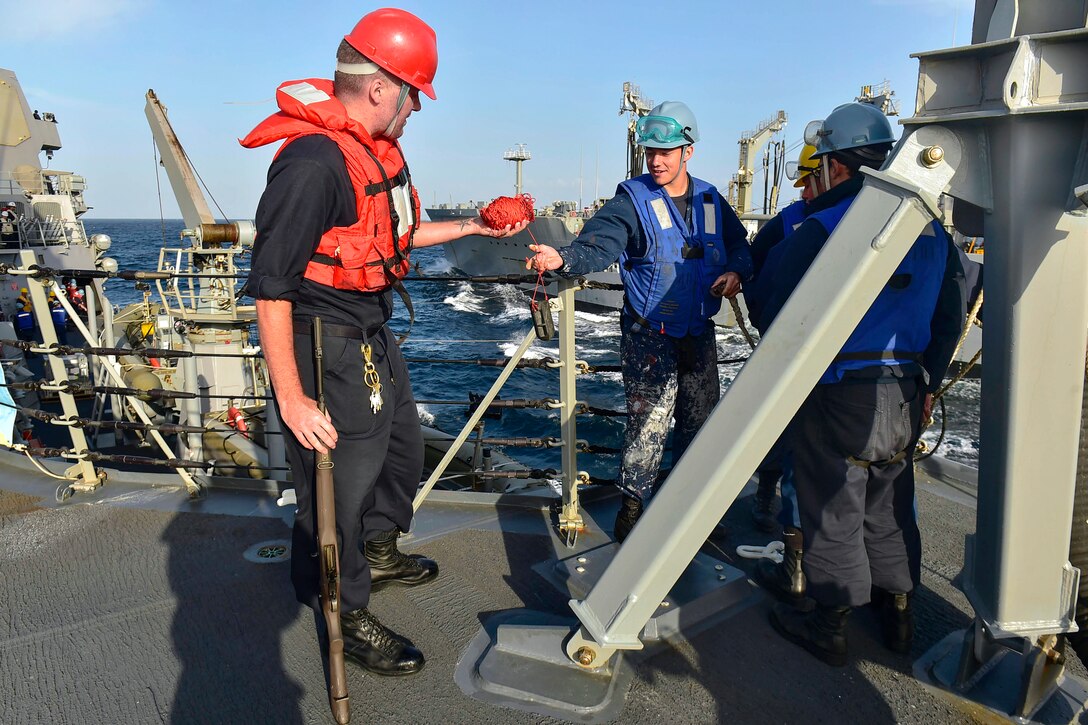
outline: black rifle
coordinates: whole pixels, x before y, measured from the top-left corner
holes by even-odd
[[[340,574],[335,511],[333,472],[334,464],[329,453],[316,452],[315,490],[317,513],[317,533],[321,571],[321,604],[328,631],[329,702],[334,718],[339,725],[346,725],[350,719],[350,703],[347,688],[343,641],[340,619]],[[323,384],[322,322],[316,316],[313,320],[312,336],[314,351],[315,382],[317,407],[323,415],[326,411]]]

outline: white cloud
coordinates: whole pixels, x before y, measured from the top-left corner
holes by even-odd
[[[54,41],[61,37],[77,32],[81,35],[110,26],[126,13],[142,9],[149,5],[149,0],[42,0],[38,2],[11,4],[4,11],[4,22],[6,27],[19,29],[18,33],[11,33],[6,36],[6,42],[39,44],[43,40]]]

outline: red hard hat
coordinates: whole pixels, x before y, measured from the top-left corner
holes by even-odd
[[[432,84],[437,69],[438,59],[436,34],[432,28],[412,13],[397,8],[383,8],[365,15],[345,38],[350,45],[384,70],[421,91],[434,101],[436,97]]]

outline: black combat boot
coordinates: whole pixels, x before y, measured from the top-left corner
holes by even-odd
[[[841,667],[847,665],[847,641],[845,629],[847,617],[851,611],[850,607],[830,607],[818,604],[812,611],[802,612],[791,606],[783,603],[774,604],[770,616],[770,623],[777,632],[790,641],[804,648],[823,662],[832,666]]]
[[[406,555],[397,548],[398,529],[394,528],[390,531],[382,532],[375,538],[365,542],[364,552],[371,568],[371,589],[375,592],[390,584],[398,584],[406,586],[417,586],[434,580],[438,574],[438,564],[431,559],[418,555]]]
[[[900,593],[886,592],[880,608],[884,643],[889,650],[901,654],[909,654],[912,646],[914,629],[914,624],[911,599],[913,593]]]
[[[406,638],[396,634],[381,624],[373,614],[364,608],[341,615],[341,621],[345,658],[372,673],[385,676],[398,676],[414,674],[423,669],[425,662],[423,654]]]
[[[777,475],[768,475],[761,472],[758,478],[758,484],[751,509],[751,516],[757,528],[768,533],[774,531],[776,527],[774,507],[777,491]]]
[[[757,563],[753,577],[759,585],[774,596],[784,601],[796,603],[804,597],[806,589],[805,577],[802,569],[803,543],[801,530],[788,526],[783,533],[785,548],[782,563],[776,563],[769,559],[760,559]]]
[[[642,514],[644,509],[641,499],[625,495],[623,495],[620,508],[617,514],[614,526],[614,537],[617,543],[622,543],[627,537]]]

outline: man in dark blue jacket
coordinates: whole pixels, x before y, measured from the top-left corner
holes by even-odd
[[[805,553],[803,565],[808,594],[817,602],[814,610],[805,613],[781,603],[772,610],[771,622],[777,631],[827,663],[841,667],[847,660],[845,625],[850,608],[868,603],[873,589],[886,593],[881,611],[885,646],[900,653],[909,652],[913,636],[911,550],[919,546],[914,510],[913,449],[953,353],[965,304],[963,270],[955,249],[939,224],[933,222],[924,230],[802,406],[791,425],[790,434]],[[782,243],[789,245],[774,274],[773,288],[763,312],[764,324],[771,324],[862,188],[861,167],[881,167],[894,139],[887,118],[873,106],[851,102],[837,108],[822,124],[816,145],[825,192],[813,200],[804,223]]]
[[[675,417],[673,460],[677,462],[720,398],[713,316],[720,308],[722,297],[733,298],[751,275],[752,265],[744,228],[734,211],[712,184],[688,175],[687,166],[700,133],[693,113],[685,104],[671,101],[659,104],[637,123],[638,143],[646,149],[648,173],[621,183],[615,196],[598,211],[569,246],[558,251],[546,245],[529,245],[536,254],[526,264],[540,271],[557,270],[564,275],[579,275],[602,270],[619,260],[625,291],[621,322],[621,361],[628,416],[620,475],[620,487],[624,495],[614,530],[616,541],[623,542],[654,492],[670,422]]]

